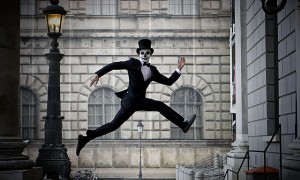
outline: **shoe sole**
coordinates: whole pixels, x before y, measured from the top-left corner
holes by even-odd
[[[195,113],[191,118],[191,119],[188,123],[188,124],[183,130],[184,133],[187,133],[194,122],[196,118],[196,117]]]
[[[79,156],[80,152],[83,147],[79,147],[80,143],[81,145],[83,140],[83,135],[79,135],[78,138],[76,151],[76,155]]]

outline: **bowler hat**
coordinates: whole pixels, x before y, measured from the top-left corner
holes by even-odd
[[[139,54],[139,51],[142,49],[150,49],[152,55],[154,51],[153,47],[152,49],[151,46],[151,40],[147,39],[142,39],[138,41],[139,46],[140,47],[136,49],[137,54]]]

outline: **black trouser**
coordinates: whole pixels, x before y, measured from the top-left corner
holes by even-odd
[[[160,101],[159,101],[154,100],[143,97],[141,98],[134,99],[131,103],[125,102],[126,106],[125,108],[123,101],[121,104],[121,108],[117,113],[113,120],[109,123],[107,123],[101,126],[95,130],[93,131],[89,131],[88,137],[91,139],[101,136],[114,131],[118,129],[135,111],[142,111],[140,110],[149,111],[157,111],[161,113],[164,117],[182,129],[185,127],[186,123],[184,122],[184,118],[167,105]]]

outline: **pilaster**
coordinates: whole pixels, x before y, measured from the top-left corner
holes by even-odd
[[[28,156],[24,156],[22,153],[27,144],[21,140],[21,130],[19,116],[19,86],[20,78],[19,74],[20,64],[20,50],[19,45],[20,23],[20,1],[16,0],[9,2],[2,2],[0,9],[4,14],[10,14],[9,20],[5,17],[0,19],[0,24],[2,24],[0,28],[0,62],[1,60],[0,71],[1,72],[0,81],[1,88],[0,89],[0,128],[1,126],[0,134],[0,179],[8,179],[6,180],[15,179],[29,179],[28,176],[33,175],[32,167],[34,166],[34,162],[30,160]],[[41,176],[35,178],[31,177],[34,180],[43,178]],[[41,172],[41,168],[36,168],[37,172]],[[22,175],[27,174],[27,177]]]
[[[249,147],[248,138],[248,115],[247,86],[245,82],[247,82],[247,66],[245,62],[247,58],[246,46],[247,42],[246,29],[246,2],[242,1],[235,1],[235,41],[234,39],[235,46],[235,62],[236,92],[236,101],[235,105],[236,117],[236,140],[232,144],[232,149],[227,155],[227,163],[223,165],[225,173],[227,169],[229,169],[237,173],[239,169],[245,155]],[[243,171],[247,166],[247,161],[245,161],[239,173],[239,178],[237,178],[237,175],[231,172],[227,175],[229,179],[235,180],[236,179],[242,180],[246,179],[245,173]]]
[[[283,177],[286,178],[297,178],[297,180],[300,176],[300,124],[300,117],[298,114],[296,121],[298,136],[293,142],[288,145],[288,146],[291,150],[293,154],[292,155],[288,155],[284,157],[282,162],[283,168]],[[296,57],[300,57],[300,24],[298,23],[300,19],[300,2],[299,0],[295,0],[295,16],[296,16],[295,20],[296,28],[295,27],[296,35]],[[296,68],[296,79],[297,89],[296,87],[297,93],[297,102],[296,106],[297,108],[297,112],[300,112],[300,69]],[[296,67],[300,66],[300,61],[296,59]]]

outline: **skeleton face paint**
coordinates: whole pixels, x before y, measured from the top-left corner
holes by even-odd
[[[139,51],[139,56],[141,61],[148,63],[152,54],[151,55],[151,51],[148,49],[143,49]]]

